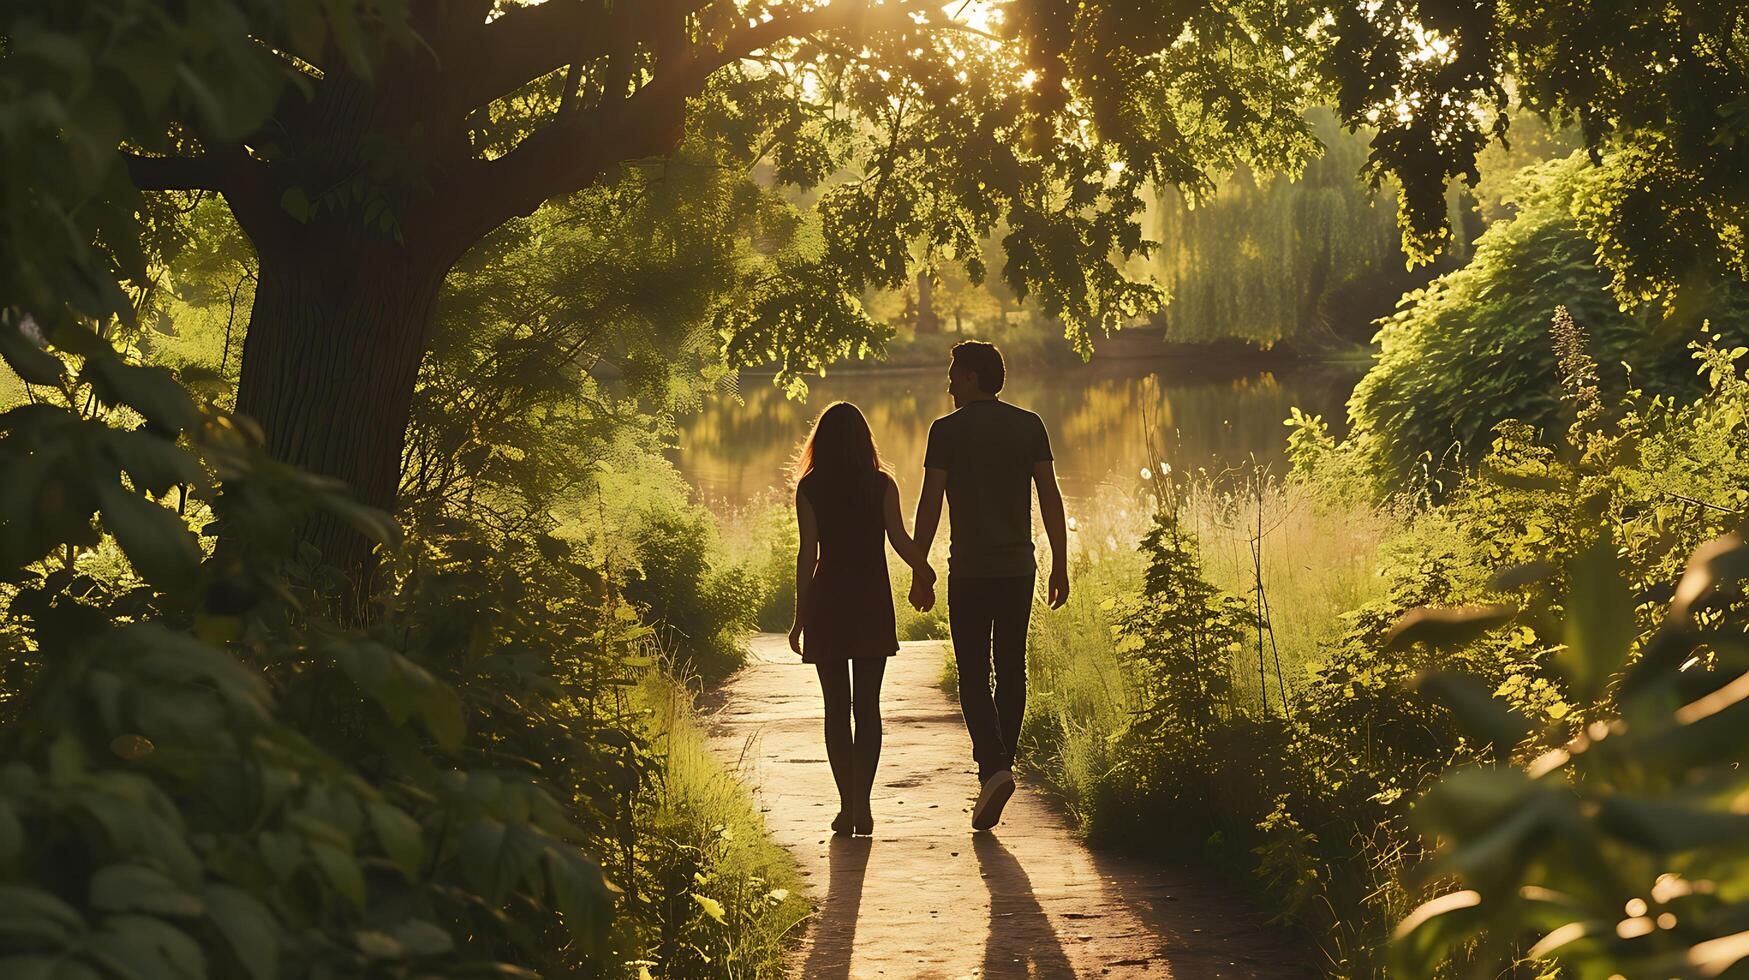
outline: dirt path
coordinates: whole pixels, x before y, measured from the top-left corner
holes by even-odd
[[[754,640],[749,666],[724,685],[714,718],[714,744],[757,790],[772,836],[795,854],[820,906],[799,954],[804,978],[1123,977],[1179,978],[1310,976],[1301,954],[1235,900],[1192,874],[1092,853],[1077,840],[1060,815],[1022,781],[996,832],[973,835],[968,813],[976,779],[959,707],[937,687],[944,655],[941,643],[907,643],[889,665],[883,692],[884,749],[874,797],[875,833],[872,838],[836,838],[827,828],[836,811],[836,795],[822,745],[818,688],[813,669],[799,663],[780,636],[763,635]]]

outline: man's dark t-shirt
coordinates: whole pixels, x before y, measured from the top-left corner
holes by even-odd
[[[1044,423],[1036,414],[994,399],[973,401],[933,423],[929,433],[924,467],[946,470],[951,534],[949,569],[952,575],[975,578],[1033,576],[1036,571],[1032,531],[1032,480],[1035,463],[1053,459]]]

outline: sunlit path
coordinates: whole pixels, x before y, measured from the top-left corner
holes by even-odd
[[[796,854],[820,907],[798,955],[805,978],[1116,977],[1296,977],[1309,975],[1296,951],[1232,899],[1187,873],[1095,855],[1077,841],[1061,817],[1023,783],[995,834],[972,835],[969,826],[970,791],[975,779],[959,708],[937,686],[944,654],[941,643],[907,643],[890,665],[884,689],[885,736],[881,769],[874,796],[874,838],[832,838],[827,826],[836,811],[836,799],[819,732],[819,697],[812,668],[800,664],[780,636],[762,635],[753,642],[750,664],[723,688],[714,726],[715,744],[757,789],[773,837]]]

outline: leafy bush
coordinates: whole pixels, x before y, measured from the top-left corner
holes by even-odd
[[[756,626],[755,618],[761,605],[762,584],[741,566],[721,562],[721,547],[711,515],[701,507],[686,506],[669,509],[649,509],[636,514],[628,535],[633,551],[633,563],[627,572],[626,594],[665,635],[666,642],[679,652],[685,665],[709,682],[720,679],[741,665],[743,637]]]
[[[1404,296],[1399,312],[1379,322],[1377,361],[1349,399],[1350,439],[1356,458],[1377,488],[1389,490],[1411,489],[1431,478],[1447,484],[1486,455],[1494,426],[1511,418],[1552,436],[1571,423],[1555,382],[1560,373],[1547,328],[1556,306],[1562,303],[1589,333],[1603,400],[1611,405],[1633,386],[1687,401],[1703,392],[1655,309],[1625,314],[1609,291],[1609,275],[1596,265],[1596,249],[1572,216],[1575,205],[1596,175],[1582,153],[1524,169],[1506,203],[1518,209],[1513,219],[1496,222],[1479,238],[1470,264]],[[1721,291],[1693,314],[1711,312],[1721,343],[1733,344],[1749,333],[1746,298],[1740,289]],[[1623,362],[1634,366],[1631,380]]]
[[[127,405],[146,422],[130,432],[41,402],[0,415],[0,456],[12,479],[3,515],[12,614],[24,624],[11,652],[22,663],[5,750],[6,878],[14,902],[32,911],[8,924],[15,969],[61,958],[107,972],[127,963],[153,964],[165,975],[305,975],[475,961],[580,962],[603,949],[613,899],[569,805],[529,772],[499,772],[466,735],[470,715],[431,654],[342,627],[321,613],[333,597],[290,543],[297,520],[317,507],[339,512],[387,543],[395,530],[386,518],[356,507],[330,485],[267,461],[244,424],[195,404],[163,370],[124,364],[97,338],[65,328],[56,339],[83,354],[81,378],[102,403]],[[99,542],[98,516],[144,582],[124,590],[81,576],[75,551]],[[61,361],[42,351],[17,349],[7,358],[26,378],[77,394],[79,384],[58,377]],[[224,533],[224,545],[204,560],[199,541],[168,501],[186,510],[192,498]],[[527,906],[525,925],[507,930],[493,912],[507,903]]]
[[[0,354],[31,386],[33,402],[0,415],[0,466],[9,476],[0,504],[0,594],[8,603],[0,748],[0,887],[9,913],[0,924],[0,974],[90,976],[244,976],[598,974],[643,954],[664,910],[627,902],[608,880],[632,884],[656,874],[662,836],[684,832],[705,815],[663,812],[652,800],[669,772],[625,686],[650,669],[649,634],[610,567],[560,539],[501,537],[457,517],[432,517],[404,544],[388,517],[358,506],[333,484],[272,462],[249,422],[195,402],[166,370],[124,362],[97,336],[63,326],[51,354],[11,324]],[[380,591],[361,597],[294,536],[300,521],[318,509],[340,515],[377,538],[381,550]],[[726,855],[703,851],[691,864],[708,878]],[[777,915],[780,902],[750,903],[747,916]]]
[[[1523,958],[1554,960],[1564,976],[1741,976],[1749,956],[1743,928],[1749,917],[1741,852],[1746,824],[1741,804],[1749,785],[1741,764],[1749,750],[1749,687],[1739,584],[1749,572],[1749,548],[1733,533],[1696,550],[1657,630],[1643,641],[1635,622],[1634,597],[1613,541],[1602,537],[1575,560],[1567,576],[1572,586],[1563,608],[1531,609],[1530,615],[1563,613],[1566,644],[1555,659],[1563,679],[1587,707],[1588,724],[1575,734],[1560,725],[1545,740],[1557,743],[1522,767],[1500,763],[1451,771],[1415,806],[1414,819],[1436,849],[1416,875],[1423,881],[1455,880],[1459,885],[1418,907],[1399,924],[1393,953],[1403,975],[1431,976],[1452,955],[1486,970]],[[1504,747],[1525,741],[1537,725],[1468,676],[1432,675],[1423,682],[1439,686],[1472,740]]]
[[[1291,710],[1286,718],[1251,699],[1224,694],[1222,682],[1256,669],[1250,654],[1254,606],[1216,588],[1205,540],[1167,532],[1173,520],[1221,533],[1196,507],[1162,516],[1142,548],[1148,571],[1131,573],[1109,556],[1078,573],[1109,591],[1103,604],[1072,596],[1067,622],[1040,616],[1030,663],[1038,696],[1027,721],[1028,761],[1056,784],[1095,841],[1250,867],[1266,906],[1317,943],[1333,976],[1382,976],[1392,928],[1428,896],[1429,876],[1415,874],[1431,848],[1411,823],[1412,803],[1454,767],[1525,764],[1617,714],[1595,670],[1580,681],[1567,669],[1570,640],[1558,619],[1511,610],[1565,610],[1567,592],[1602,526],[1608,528],[1634,591],[1607,604],[1639,650],[1660,634],[1644,603],[1674,593],[1693,548],[1734,527],[1749,500],[1749,387],[1741,367],[1749,351],[1697,345],[1691,352],[1704,393],[1690,402],[1638,393],[1607,403],[1587,391],[1585,359],[1569,349],[1566,388],[1551,378],[1567,422],[1554,441],[1525,423],[1499,425],[1475,475],[1412,507],[1371,508],[1401,522],[1375,555],[1381,591],[1345,612],[1314,658],[1288,683]],[[1366,506],[1340,456],[1349,449],[1327,442],[1306,448],[1320,465],[1297,470],[1293,493],[1323,495],[1335,514]],[[1500,698],[1535,736],[1526,740],[1481,737],[1437,701],[1436,696]],[[1184,655],[1208,636],[1230,637],[1237,622],[1245,651],[1199,669]],[[1323,610],[1308,593],[1269,586],[1275,622]],[[1431,959],[1462,942],[1432,938],[1405,976],[1450,975]],[[1485,849],[1497,824],[1462,821],[1437,827]],[[1149,647],[1175,665],[1171,676],[1150,678]],[[1467,615],[1418,613],[1404,625],[1412,609],[1470,609]],[[1284,519],[1305,521],[1322,512],[1310,505]],[[1517,860],[1530,852],[1506,849],[1497,860]],[[1169,740],[1150,737],[1160,726],[1178,734]]]
[[[1234,650],[1258,623],[1242,599],[1214,588],[1203,576],[1195,537],[1185,530],[1175,507],[1159,512],[1138,548],[1148,561],[1141,593],[1124,604],[1121,618],[1113,630],[1118,652],[1128,656],[1141,707],[1129,726],[1131,734],[1156,744],[1160,751],[1184,754],[1192,767],[1207,753],[1209,735],[1217,724],[1232,717],[1235,709],[1231,671]]]

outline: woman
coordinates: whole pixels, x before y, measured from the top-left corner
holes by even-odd
[[[842,806],[831,826],[835,834],[871,834],[873,827],[870,799],[881,743],[879,697],[886,661],[898,648],[890,585],[882,539],[883,532],[895,551],[924,579],[933,584],[935,574],[903,525],[896,484],[884,470],[865,418],[856,406],[842,401],[829,406],[818,419],[801,458],[796,503],[800,539],[796,570],[796,618],[789,634],[791,648],[816,667],[825,701],[825,735],[827,754]]]

